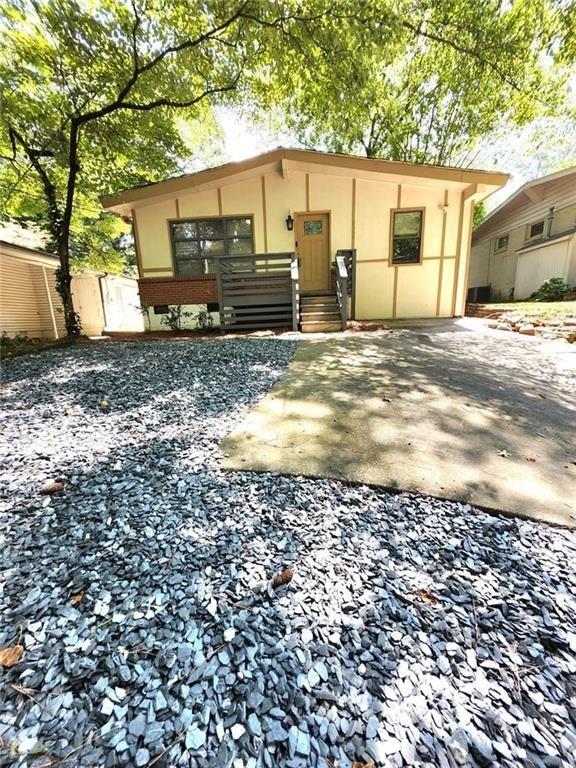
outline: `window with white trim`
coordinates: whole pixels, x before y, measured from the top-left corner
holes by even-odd
[[[529,224],[527,228],[526,239],[529,240],[543,237],[544,232],[545,222],[544,220],[540,220],[540,221]]]
[[[495,239],[495,243],[494,252],[502,252],[508,250],[509,238],[509,234],[504,235],[500,236]]]

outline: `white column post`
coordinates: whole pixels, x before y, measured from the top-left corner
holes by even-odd
[[[48,279],[46,273],[46,268],[42,265],[42,270],[45,288],[51,317],[53,331],[55,340],[59,338],[58,330],[54,311]]]

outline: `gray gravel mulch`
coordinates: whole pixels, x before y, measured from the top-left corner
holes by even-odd
[[[537,768],[576,765],[576,533],[518,519],[490,516],[460,504],[319,480],[220,470],[218,443],[286,368],[296,347],[292,340],[260,339],[126,343],[55,350],[6,362],[0,434],[0,649],[22,643],[23,659],[0,671],[0,764],[7,766],[205,766],[243,768],[282,766],[350,767],[354,760],[379,766],[497,766]],[[274,590],[270,579],[290,566],[294,578]],[[56,480],[66,485],[60,493],[40,495],[40,488]]]

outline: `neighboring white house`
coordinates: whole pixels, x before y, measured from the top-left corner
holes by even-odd
[[[58,259],[40,249],[33,238],[20,238],[20,243],[8,242],[2,238],[12,237],[13,232],[0,231],[0,291],[0,332],[6,332],[10,336],[25,335],[31,338],[48,338],[57,339],[65,335],[65,328],[62,304],[55,285],[55,272],[58,266]]]
[[[570,285],[576,284],[576,167],[572,167],[526,183],[489,214],[473,233],[471,260],[468,284],[470,300],[484,300],[488,298],[513,298],[521,300],[527,298],[547,280],[556,277],[562,278]]]
[[[60,338],[66,335],[64,316],[61,299],[56,290],[55,274],[59,264],[57,258],[43,250],[45,239],[42,233],[10,224],[0,227],[0,333],[5,332],[10,336],[21,334],[33,338]],[[83,333],[91,336],[115,332],[142,332],[144,328],[136,279],[100,273],[88,272],[73,276],[71,288],[74,307],[80,318]]]

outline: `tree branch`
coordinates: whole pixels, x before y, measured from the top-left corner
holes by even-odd
[[[188,39],[177,45],[167,47],[143,65],[139,65],[136,57],[134,61],[134,69],[133,73],[119,92],[115,100],[104,106],[73,118],[74,122],[79,126],[105,116],[121,108],[142,109],[142,107],[134,106],[126,107],[126,98],[136,84],[141,75],[151,71],[169,56],[195,48],[213,38],[236,22],[241,16],[249,1],[245,0],[239,8],[223,22],[194,39]],[[159,103],[158,106],[170,106],[170,104]],[[173,106],[178,106],[179,102],[174,102]],[[187,102],[181,104],[186,107]],[[197,102],[193,101],[190,106]]]
[[[491,68],[501,79],[504,82],[516,91],[521,92],[520,86],[507,76],[505,72],[493,61],[488,59],[476,50],[455,42],[443,36],[433,32],[429,32],[422,28],[422,24],[415,25],[408,21],[402,20],[401,25],[415,34],[433,41],[450,47],[460,53],[474,58],[482,64]]]
[[[166,98],[160,98],[144,104],[140,104],[132,102],[124,102],[117,107],[117,110],[148,111],[161,107],[176,108],[188,108],[195,105],[207,97],[231,91],[237,86],[244,69],[245,61],[230,83],[223,86],[205,89],[202,93],[189,100],[182,101]]]
[[[20,144],[30,163],[40,178],[48,204],[48,212],[54,233],[60,229],[62,220],[57,199],[55,186],[50,179],[46,170],[41,163],[39,158],[45,155],[40,151],[35,150],[29,145],[21,134],[14,128],[10,125],[9,130],[9,137],[15,153],[16,151],[16,143]]]

